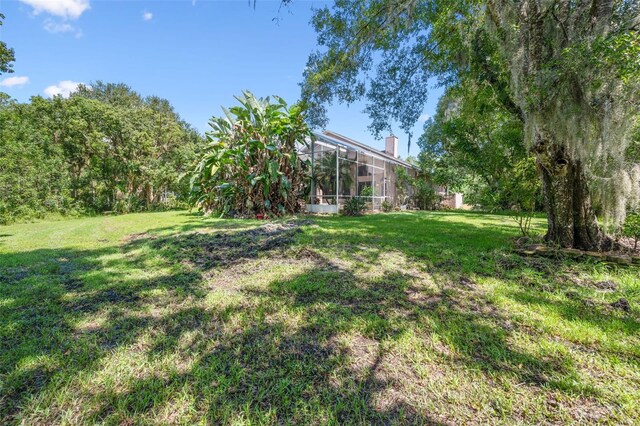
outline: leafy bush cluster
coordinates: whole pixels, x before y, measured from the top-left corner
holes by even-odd
[[[5,96],[0,98],[0,217],[0,224],[20,219],[39,217],[49,213],[71,214],[76,213],[93,213],[106,211],[127,212],[165,208],[178,205],[188,197],[187,183],[178,183],[178,178],[193,161],[201,138],[195,130],[181,120],[167,101],[156,97],[143,98],[124,84],[106,84],[99,82],[89,87],[82,86],[69,99],[33,97],[29,103],[18,103]]]
[[[345,202],[343,207],[342,212],[345,216],[358,216],[362,215],[366,208],[366,202],[364,198],[355,196],[349,199]]]
[[[535,212],[537,203],[541,190],[535,164],[535,158],[529,157],[514,164],[511,176],[504,188],[504,192],[508,197],[511,202],[511,207],[512,217],[518,225],[523,236],[529,236],[531,229],[531,221]]]
[[[640,240],[640,213],[637,212],[633,213],[627,214],[625,221],[622,228],[622,234],[627,237],[634,239],[634,250],[638,249],[638,243]]]
[[[235,97],[241,105],[223,110],[226,117],[212,118],[210,122],[211,130],[206,136],[209,142],[208,148],[191,174],[190,184],[192,193],[191,202],[205,213],[214,212],[221,215],[248,217],[260,214],[269,216],[296,213],[301,209],[308,187],[310,165],[298,157],[296,145],[305,144],[310,132],[305,122],[302,109],[298,104],[289,108],[283,99],[274,96],[275,103],[268,98],[257,98],[246,90],[241,97]]]
[[[361,197],[370,197],[374,196],[373,188],[371,185],[367,185],[362,188],[359,195]]]
[[[401,203],[413,207],[423,210],[435,210],[439,208],[443,198],[437,192],[437,186],[433,181],[429,173],[425,172],[422,168],[423,164],[419,164],[420,170],[415,176],[409,174],[407,170],[403,168],[397,168],[396,187],[396,191]]]
[[[390,212],[392,211],[394,206],[393,205],[391,202],[385,199],[381,204],[382,211],[385,212]]]

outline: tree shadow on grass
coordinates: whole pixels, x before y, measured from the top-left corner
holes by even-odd
[[[543,292],[536,293],[519,290],[510,293],[509,297],[513,300],[526,305],[536,305],[556,314],[567,320],[585,323],[589,323],[590,327],[597,328],[604,332],[620,332],[632,336],[636,336],[640,335],[640,322],[632,316],[615,311],[610,305],[601,302],[599,303],[589,298],[582,298],[574,296],[575,298],[564,301]],[[608,321],[603,321],[604,317]]]
[[[515,347],[511,340],[514,330],[507,317],[468,281],[461,281],[456,265],[438,265],[442,252],[459,253],[459,241],[469,238],[474,248],[498,247],[507,234],[466,224],[429,224],[434,236],[426,242],[427,252],[420,248],[411,227],[419,226],[420,219],[388,230],[377,220],[362,226],[359,222],[302,228],[284,223],[247,229],[240,227],[164,235],[167,229],[134,237],[121,246],[95,250],[40,250],[16,255],[18,266],[0,269],[0,317],[4,325],[0,332],[0,417],[17,424],[54,400],[63,383],[107,369],[118,351],[145,361],[133,367],[139,371],[116,386],[99,386],[89,395],[83,389],[71,390],[68,397],[91,402],[78,408],[72,399],[49,411],[46,420],[53,423],[77,409],[78,422],[138,422],[148,419],[161,420],[187,403],[183,418],[229,424],[238,417],[254,423],[354,423],[365,424],[416,423],[433,424],[460,421],[454,412],[450,417],[431,413],[412,394],[409,385],[421,386],[422,379],[409,358],[389,350],[409,334],[426,343],[436,334],[448,345],[441,358],[457,369],[478,371],[491,377],[506,377],[538,387],[554,386],[554,379],[567,378],[576,385],[562,390],[568,394],[584,392],[570,355],[540,356]],[[446,283],[436,289],[423,287],[420,277],[401,271],[387,271],[371,276],[363,275],[332,258],[325,257],[306,241],[310,238],[334,250],[340,244],[335,233],[348,233],[345,251],[364,256],[374,264],[391,249],[429,262]],[[213,270],[221,275],[259,258],[294,266],[297,271],[259,286],[245,285],[226,304],[212,305],[204,302],[217,289],[208,279]],[[479,267],[483,260],[474,256],[469,268]],[[370,244],[372,237],[381,238],[384,244]],[[29,264],[32,258],[49,260]],[[353,249],[368,243],[366,250]],[[163,273],[148,274],[159,268]]]
[[[413,368],[405,358],[387,355],[387,347],[408,332],[429,334],[434,331],[442,335],[455,350],[451,362],[461,368],[473,368],[490,372],[492,376],[509,375],[520,381],[544,387],[552,375],[575,375],[570,359],[544,360],[512,348],[507,341],[509,332],[499,327],[500,316],[496,314],[496,324],[487,324],[480,311],[469,312],[457,304],[465,303],[463,293],[452,291],[432,295],[437,301],[424,304],[411,301],[412,276],[400,273],[389,273],[373,280],[363,280],[346,271],[330,267],[312,269],[285,280],[274,281],[266,289],[250,288],[243,292],[243,301],[229,308],[225,312],[193,310],[178,313],[179,320],[170,317],[162,319],[155,325],[165,344],[155,345],[148,351],[148,356],[157,360],[178,352],[193,360],[187,369],[173,374],[153,374],[135,383],[127,392],[118,394],[110,392],[98,398],[104,401],[94,419],[103,419],[112,414],[119,422],[142,415],[156,416],[169,404],[179,389],[189,393],[190,398],[198,401],[198,408],[210,421],[226,423],[240,416],[251,423],[314,422],[321,412],[326,417],[320,422],[381,424],[398,423],[440,424],[452,419],[434,416],[416,403],[408,393],[407,383],[419,386],[419,377],[414,373],[402,375]],[[197,332],[198,337],[185,347],[179,344],[182,336]],[[287,315],[303,317],[294,323],[286,320]],[[113,407],[125,407],[116,414]],[[230,326],[238,320],[240,327]]]
[[[375,262],[381,253],[386,250],[396,250],[411,258],[422,261],[431,266],[440,267],[448,264],[454,269],[470,270],[477,265],[476,258],[486,251],[508,245],[513,237],[517,235],[513,227],[500,223],[477,224],[451,221],[452,215],[438,214],[411,215],[407,214],[390,214],[388,215],[374,215],[358,218],[318,219],[320,226],[312,235],[314,245],[319,248],[325,247],[339,254],[349,255],[360,246],[372,246],[376,248],[361,254],[370,262]]]
[[[492,374],[508,374],[516,377],[521,382],[543,385],[547,383],[547,377],[553,374],[567,374],[573,368],[568,359],[556,360],[544,360],[512,348],[507,339],[513,330],[508,318],[478,292],[464,284],[454,282],[436,291],[415,288],[415,277],[401,273],[386,273],[380,278],[363,282],[356,279],[349,272],[341,271],[342,278],[331,280],[322,280],[316,270],[287,282],[277,282],[271,285],[268,293],[279,296],[290,295],[293,299],[293,305],[313,314],[309,320],[311,324],[321,324],[321,335],[329,333],[336,334],[347,331],[356,324],[360,325],[361,331],[370,338],[382,341],[399,337],[408,329],[426,338],[434,332],[450,345],[453,351],[452,360],[457,364],[492,372]],[[301,282],[322,282],[323,289],[320,293],[312,287],[300,285]]]
[[[0,233],[0,245],[4,245],[5,243],[4,239],[5,240],[8,237],[12,236],[12,234]]]
[[[9,419],[18,414],[25,401],[43,391],[54,378],[64,378],[82,371],[91,371],[114,350],[131,344],[158,321],[149,311],[160,305],[171,305],[177,311],[185,301],[204,297],[203,273],[213,268],[223,268],[261,255],[266,255],[290,243],[291,236],[299,230],[285,226],[237,231],[228,231],[236,227],[226,224],[215,229],[228,233],[211,234],[207,237],[192,233],[180,236],[137,235],[121,247],[109,247],[97,250],[47,249],[0,255],[0,264],[13,265],[0,268],[0,316],[3,326],[0,332],[0,378],[2,383],[0,399],[0,417]],[[170,269],[147,279],[150,266]],[[211,256],[206,259],[195,249],[203,243]]]
[[[236,220],[225,218],[221,218],[213,216],[205,216],[201,213],[189,212],[182,212],[177,215],[189,218],[176,225],[154,228],[148,232],[152,235],[158,235],[170,233],[178,233],[189,232],[214,228],[221,231],[228,230],[247,230],[255,227],[261,224],[258,220]],[[137,234],[141,236],[146,234]]]

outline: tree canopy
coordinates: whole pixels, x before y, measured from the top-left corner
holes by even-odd
[[[15,61],[15,57],[14,50],[8,47],[4,41],[0,41],[0,75],[4,73],[9,73],[13,72],[13,62]],[[5,17],[1,12],[0,14],[0,28],[3,24],[3,21]]]

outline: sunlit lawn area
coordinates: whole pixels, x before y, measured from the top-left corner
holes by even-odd
[[[471,213],[433,212],[379,214],[357,218],[333,217],[288,219],[273,223],[204,218],[181,211],[43,222],[0,227],[0,423],[5,424],[234,424],[545,423],[640,424],[640,269],[558,259],[522,258],[508,250],[518,227],[507,217]],[[610,305],[622,297],[630,301],[630,312]],[[542,230],[541,218],[534,225]]]

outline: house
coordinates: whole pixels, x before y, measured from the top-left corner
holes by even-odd
[[[319,213],[337,213],[346,200],[356,196],[365,198],[368,208],[375,211],[380,209],[385,200],[397,206],[405,205],[413,189],[402,182],[401,175],[416,176],[416,167],[398,157],[398,138],[392,135],[385,138],[385,150],[381,151],[334,132],[325,131],[321,133],[316,132],[306,146],[300,148],[301,158],[311,160],[314,178],[311,184],[310,196],[307,202],[307,211]]]

